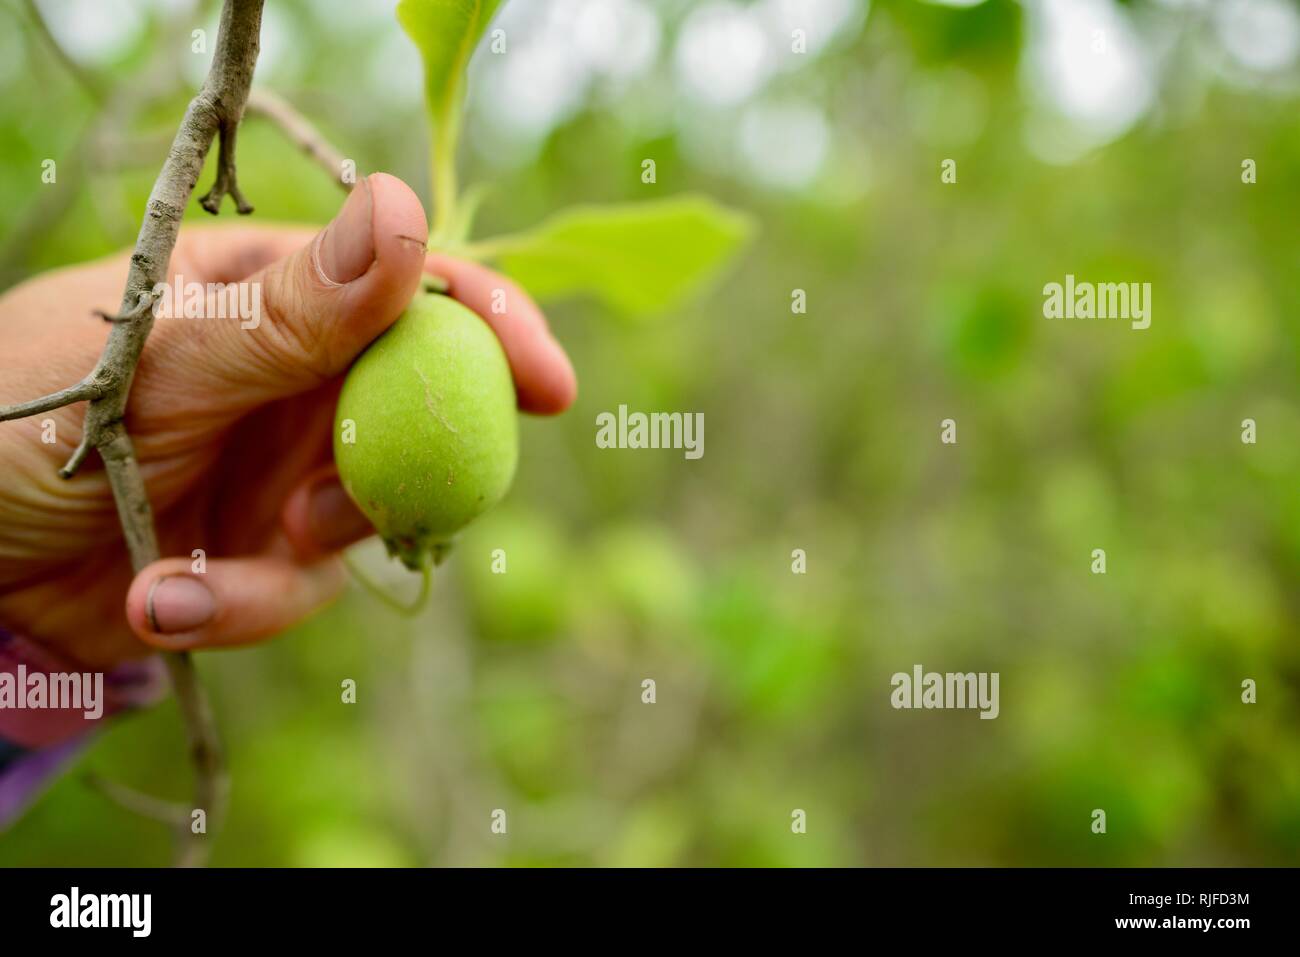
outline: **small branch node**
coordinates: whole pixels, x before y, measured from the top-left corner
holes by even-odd
[[[230,194],[236,203],[236,210],[239,215],[248,215],[254,212],[254,207],[247,200],[240,190],[237,184],[232,180],[230,188]]]
[[[219,143],[217,171],[215,182],[207,194],[200,198],[199,203],[206,211],[214,215],[219,213],[222,200],[227,194],[234,200],[238,214],[247,215],[253,212],[254,208],[243,195],[238,185],[235,152],[235,144],[238,121],[223,120],[219,129]]]
[[[100,310],[93,310],[92,314],[109,323],[115,324],[132,322],[142,318],[151,308],[157,297],[150,291],[146,291],[139,294],[137,305],[128,312],[123,314],[115,314]]]
[[[83,434],[81,440],[66,464],[58,472],[60,478],[67,480],[73,478],[86,459],[93,445],[90,433],[87,429]]]

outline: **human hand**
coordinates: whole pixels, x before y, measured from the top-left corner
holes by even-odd
[[[499,336],[512,369],[521,410],[552,415],[571,405],[577,388],[572,367],[532,300],[506,278],[475,264],[426,253],[427,223],[419,199],[400,179],[377,173],[357,185],[337,218],[319,235],[305,229],[244,227],[184,228],[172,256],[169,273],[188,283],[258,283],[261,311],[257,326],[234,319],[158,318],[140,360],[125,419],[152,503],[161,552],[168,556],[132,576],[109,484],[95,455],[68,481],[56,476],[81,436],[84,402],[0,427],[0,623],[89,667],[104,667],[151,652],[244,644],[277,634],[334,599],[347,581],[336,552],[373,531],[342,490],[332,463],[332,420],[342,376],[359,353],[399,317],[427,270],[449,281],[448,293],[482,316]],[[130,261],[124,253],[99,262],[56,270],[28,281],[0,298],[0,404],[27,400],[77,382],[95,365],[109,330],[90,311],[119,301]],[[195,548],[205,551],[206,573],[191,573]],[[496,290],[504,290],[505,314],[492,312]],[[55,443],[42,442],[45,420],[53,420]]]

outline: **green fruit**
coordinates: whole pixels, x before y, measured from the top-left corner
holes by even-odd
[[[344,488],[383,538],[391,554],[415,571],[425,567],[463,526],[501,499],[510,487],[518,457],[516,397],[507,360],[494,333],[478,315],[442,294],[419,293],[397,322],[361,355],[345,378],[336,413],[334,454]]]

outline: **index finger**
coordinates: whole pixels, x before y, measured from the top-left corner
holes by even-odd
[[[448,281],[448,293],[483,318],[500,340],[511,368],[521,410],[538,414],[557,414],[572,405],[577,391],[576,377],[571,363],[563,349],[551,333],[541,310],[523,290],[503,275],[478,264],[439,254],[430,254],[426,260],[426,270]]]

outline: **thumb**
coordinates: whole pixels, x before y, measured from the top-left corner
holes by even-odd
[[[255,308],[247,322],[221,324],[227,334],[218,342],[208,342],[206,361],[216,365],[222,377],[236,387],[230,394],[250,406],[304,392],[345,371],[355,357],[398,318],[418,289],[425,257],[427,222],[419,198],[404,182],[388,174],[374,174],[357,183],[336,218],[304,248],[246,279]]]

